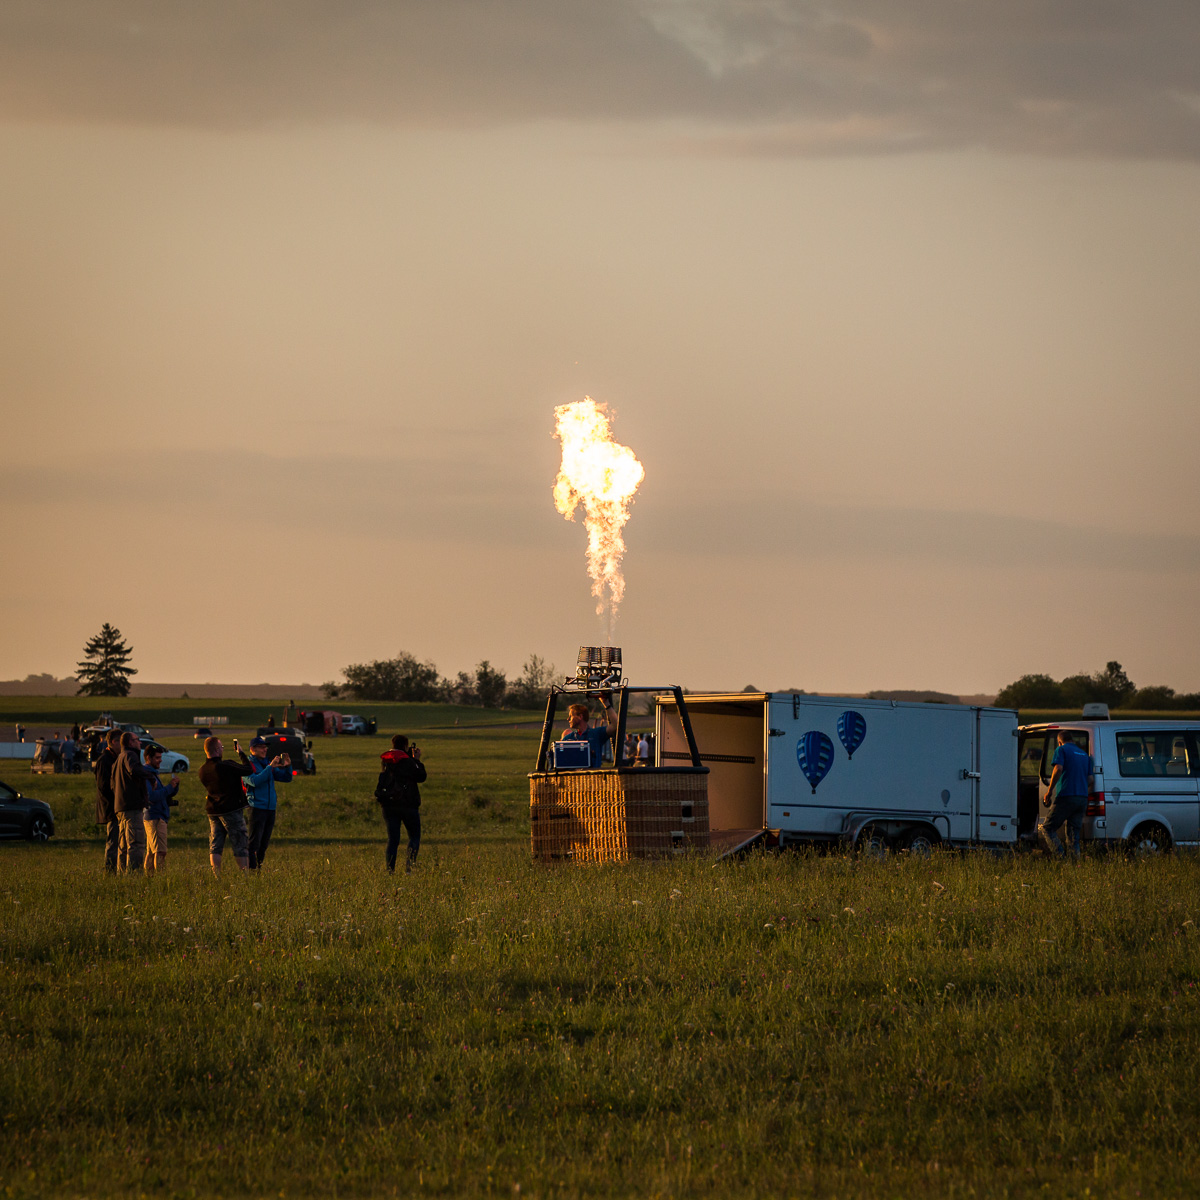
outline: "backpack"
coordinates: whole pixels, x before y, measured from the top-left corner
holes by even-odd
[[[412,788],[406,781],[402,780],[397,772],[388,768],[384,768],[379,775],[374,794],[375,798],[380,804],[398,807],[414,807],[411,795]]]

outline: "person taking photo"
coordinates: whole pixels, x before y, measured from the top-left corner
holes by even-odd
[[[404,734],[394,734],[391,740],[392,748],[381,755],[382,768],[374,794],[381,807],[388,835],[385,853],[386,871],[393,873],[403,826],[409,835],[405,868],[409,872],[416,863],[421,833],[419,784],[426,781],[427,775],[419,747],[411,744]]]

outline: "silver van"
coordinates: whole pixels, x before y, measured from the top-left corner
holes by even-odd
[[[1018,822],[1022,839],[1033,840],[1048,810],[1044,805],[1058,733],[1063,731],[1093,758],[1093,768],[1083,837],[1088,841],[1127,848],[1140,853],[1162,853],[1174,846],[1200,845],[1200,721],[1118,720],[1065,721],[1021,727],[1018,731]]]

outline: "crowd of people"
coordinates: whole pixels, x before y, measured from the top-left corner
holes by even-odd
[[[97,821],[105,831],[104,869],[119,874],[142,872],[149,876],[166,868],[170,811],[178,804],[179,778],[173,773],[165,784],[160,777],[162,749],[151,742],[144,752],[138,733],[110,730],[94,762]],[[197,775],[205,793],[205,810],[209,827],[209,856],[212,873],[219,878],[227,845],[241,871],[258,872],[267,856],[278,811],[278,785],[292,781],[294,771],[287,752],[268,759],[269,743],[262,736],[252,738],[248,756],[235,737],[231,742],[235,757],[226,759],[224,741],[216,735],[204,739],[205,760]],[[389,749],[383,753],[374,795],[380,806],[386,830],[385,868],[394,873],[401,840],[407,835],[405,870],[411,870],[417,861],[421,838],[420,785],[428,778],[421,751],[405,734],[394,734]],[[601,714],[594,724],[588,704],[571,704],[562,740],[587,742],[589,768],[611,760],[617,733],[617,717],[608,694],[601,696]],[[649,766],[653,749],[648,735],[630,733],[624,741],[624,758],[638,766]]]

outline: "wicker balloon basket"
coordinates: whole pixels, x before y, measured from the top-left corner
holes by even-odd
[[[530,775],[532,853],[535,859],[600,862],[671,856],[693,848],[707,848],[709,841],[707,769],[622,767],[618,769],[541,771]]]

